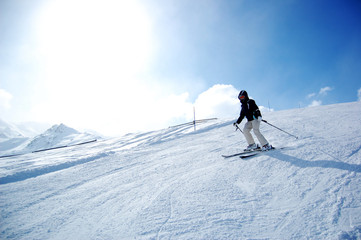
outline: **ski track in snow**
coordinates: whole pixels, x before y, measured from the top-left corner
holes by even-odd
[[[233,128],[232,121],[215,121],[199,125],[197,131],[193,133],[193,126],[185,126],[144,133],[135,133],[82,146],[0,159],[0,196],[1,216],[0,239],[361,239],[361,233],[361,113],[361,103],[344,104],[266,113],[264,119],[298,136],[298,141],[265,124],[261,125],[263,134],[275,147],[287,147],[281,150],[272,151],[247,159],[236,157],[225,159],[220,155],[239,152],[246,144],[243,136]],[[331,120],[338,115],[343,116],[342,124]]]

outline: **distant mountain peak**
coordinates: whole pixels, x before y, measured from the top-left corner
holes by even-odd
[[[45,135],[49,134],[53,134],[54,133],[64,135],[62,136],[74,134],[78,134],[80,133],[76,130],[72,128],[65,125],[66,124],[60,123],[62,124],[58,124],[54,125],[50,128],[44,133]]]
[[[8,124],[0,119],[0,140],[1,144],[0,149],[0,155],[4,155],[18,153],[23,153],[41,150],[74,145],[95,140],[100,138],[94,134],[84,132],[80,132],[75,129],[68,126],[62,123],[54,125],[49,128],[41,133],[36,135],[33,137],[23,137],[16,129],[15,125]],[[27,132],[36,132],[31,130],[34,125],[36,129],[36,125],[34,123],[30,123],[29,125],[23,124],[21,129],[27,129]],[[10,126],[15,126],[14,131],[10,131]]]
[[[76,136],[81,135],[81,133],[74,129],[65,125],[66,124],[60,123],[62,124],[58,124],[54,125],[43,133],[37,136],[28,144],[28,148],[33,149],[31,150],[37,149],[41,149],[53,147],[66,145],[70,142],[76,138]]]

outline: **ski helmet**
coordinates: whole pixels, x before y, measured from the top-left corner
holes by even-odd
[[[242,103],[243,100],[247,100],[248,99],[248,95],[246,91],[244,90],[240,91],[240,92],[238,96],[239,99]]]

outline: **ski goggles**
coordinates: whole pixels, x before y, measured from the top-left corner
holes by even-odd
[[[239,100],[244,100],[245,98],[244,94],[243,96],[242,94],[240,97],[239,95]]]

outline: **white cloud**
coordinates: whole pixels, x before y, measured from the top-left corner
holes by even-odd
[[[193,104],[190,100],[188,91],[175,95],[171,89],[167,89],[158,85],[152,86],[136,81],[131,83],[110,84],[110,86],[102,85],[91,86],[89,83],[82,91],[80,95],[75,95],[81,88],[71,89],[63,89],[62,94],[68,97],[61,97],[52,91],[55,98],[52,98],[33,109],[33,116],[36,116],[36,120],[54,123],[62,122],[70,126],[80,130],[87,129],[91,129],[109,136],[113,136],[123,134],[130,132],[145,131],[159,129],[178,124],[188,122],[193,120],[193,106],[195,107],[196,115],[196,119],[201,119],[217,117],[222,119],[227,118],[237,118],[239,114],[240,104],[237,98],[239,91],[231,85],[215,85],[200,94]]]
[[[223,118],[237,117],[239,113],[240,105],[238,98],[237,98],[239,91],[231,85],[223,85],[217,84],[207,90],[199,95],[195,102],[196,114],[196,119],[206,118],[210,118],[214,117]]]
[[[309,106],[309,107],[313,107],[322,105],[322,101],[315,100],[313,101],[312,102]]]
[[[361,101],[361,88],[359,89],[358,89],[357,93],[358,97],[358,101]]]
[[[311,93],[306,96],[307,99],[311,99],[317,97],[325,96],[329,93],[328,92],[333,90],[333,88],[328,86],[321,88],[318,93],[319,94],[313,93]]]
[[[0,108],[7,109],[9,109],[11,106],[10,102],[13,97],[12,95],[5,90],[4,89],[0,89]]]
[[[36,121],[44,121],[54,123],[62,122],[77,129],[92,129],[101,133],[111,136],[140,131],[152,130],[170,126],[167,124],[180,118],[183,122],[192,115],[193,104],[188,100],[188,93],[174,94],[166,94],[167,91],[135,81],[130,82],[123,82],[107,84],[91,84],[85,85],[84,90],[79,87],[72,89],[64,89],[57,94],[53,91],[52,97],[47,101],[37,105],[32,111],[33,116]],[[58,94],[66,95],[62,97]]]
[[[308,99],[312,98],[316,96],[316,93],[312,93],[307,95],[307,99]]]
[[[307,105],[310,107],[318,106],[322,105],[322,101],[318,99],[321,99],[327,95],[328,93],[329,92],[333,90],[333,88],[328,86],[325,87],[321,88],[317,94],[315,93],[311,93],[306,96],[307,99],[312,100],[311,104]]]
[[[327,95],[328,92],[334,89],[328,86],[325,87],[321,88],[319,92],[319,95],[324,95],[322,96]]]
[[[259,106],[259,108],[261,112],[261,113],[266,112],[273,112],[274,110],[275,109],[266,107],[262,106]]]

